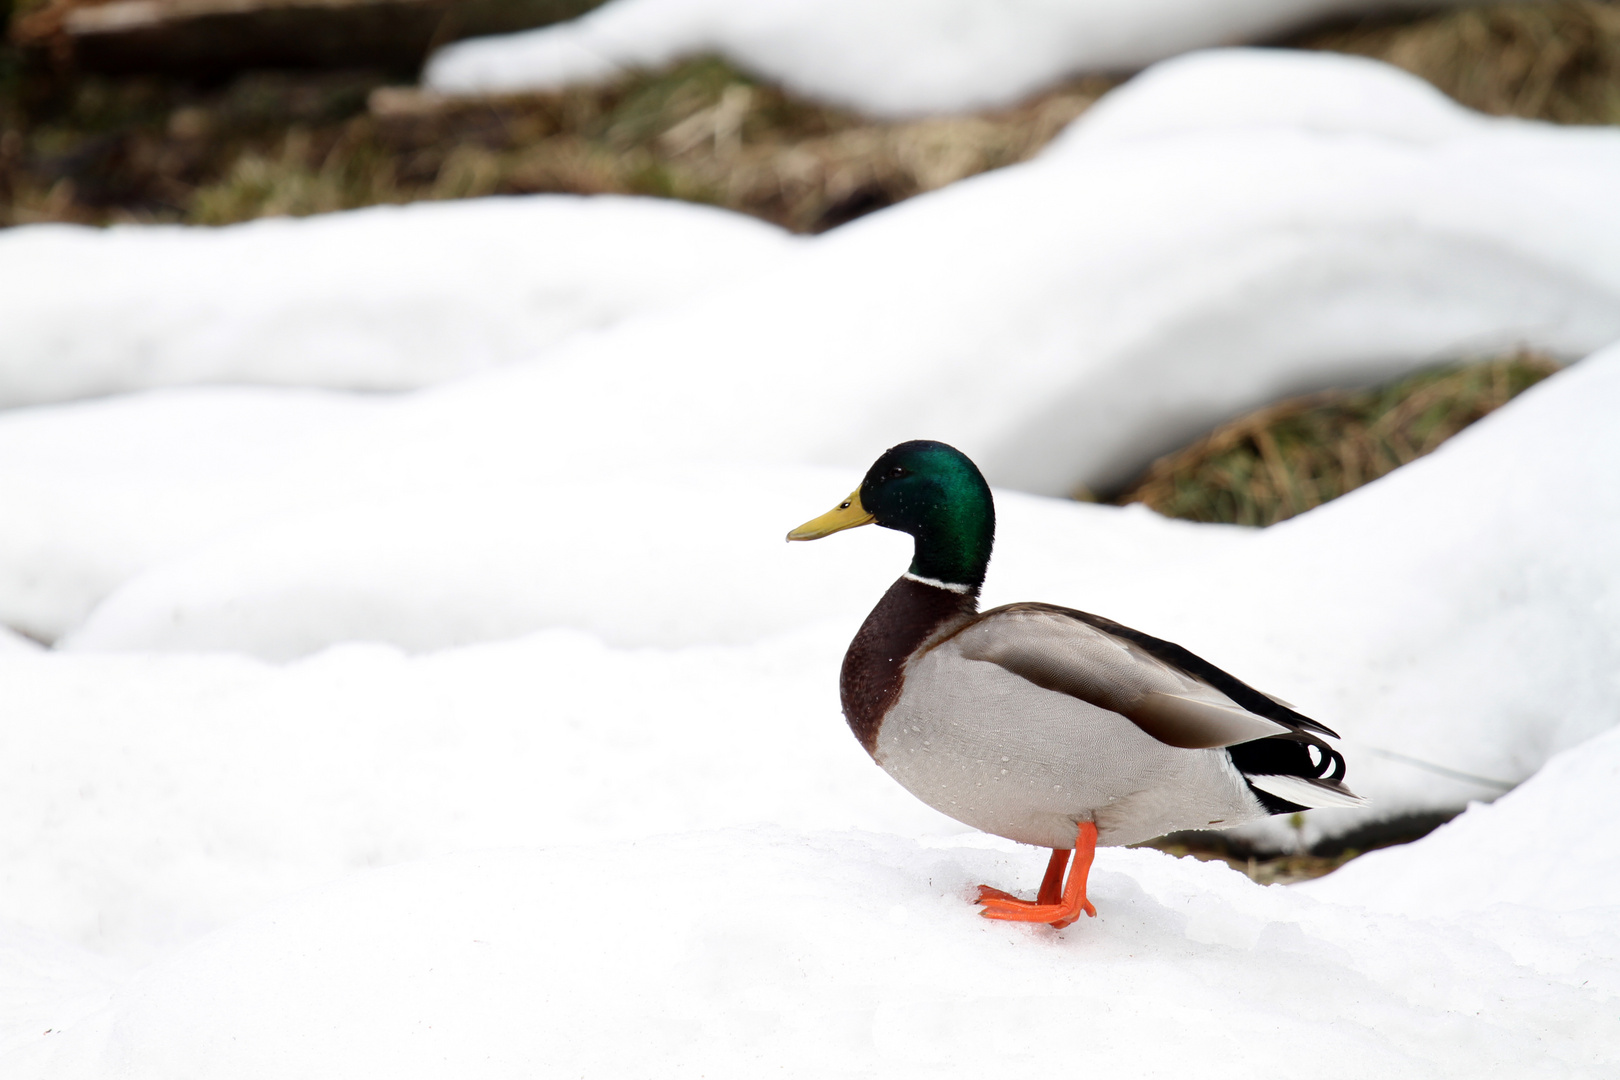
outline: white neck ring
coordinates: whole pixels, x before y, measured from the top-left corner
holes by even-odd
[[[952,583],[913,574],[908,571],[902,575],[905,579],[959,594],[966,594],[970,592],[972,587],[966,584]]]

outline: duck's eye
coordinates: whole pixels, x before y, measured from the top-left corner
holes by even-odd
[[[839,505],[838,509],[842,510],[850,508],[852,502],[846,501]]]
[[[897,479],[909,474],[907,469],[899,466],[895,466],[888,471],[887,478],[892,479]]]

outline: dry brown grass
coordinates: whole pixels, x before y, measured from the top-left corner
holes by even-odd
[[[1027,159],[1113,83],[1105,78],[1081,79],[1050,90],[1017,108],[889,124],[797,99],[715,59],[701,59],[594,88],[457,103],[436,100],[364,73],[246,74],[227,85],[207,88],[158,79],[64,79],[21,66],[19,55],[0,50],[0,226],[37,221],[173,221],[218,224],[272,214],[306,214],[391,202],[533,192],[616,193],[664,196],[725,206],[804,232],[819,231],[964,177]],[[1287,44],[1372,55],[1409,69],[1476,109],[1569,122],[1620,122],[1620,0],[1558,0],[1547,3],[1508,4],[1338,25],[1300,35]]]
[[[404,150],[433,156],[446,130],[478,131],[476,140],[461,143],[437,170],[436,183],[456,196],[511,191],[635,192],[666,195],[736,208],[801,232],[814,232],[977,173],[1028,159],[1111,85],[1107,79],[1083,79],[1048,92],[1015,109],[884,124],[848,112],[807,104],[711,59],[689,63],[670,73],[639,76],[618,86],[468,102],[445,101],[410,91],[383,90],[373,97],[372,114],[382,141]],[[446,182],[445,171],[450,166],[461,179]]]
[[[1445,440],[1559,368],[1551,359],[1530,352],[1425,372],[1373,390],[1327,392],[1280,402],[1228,423],[1188,447],[1158,460],[1114,502],[1142,502],[1163,515],[1198,521],[1263,526],[1281,521],[1339,496],[1434,450]]]
[[[1572,124],[1620,124],[1620,4],[1609,0],[1557,0],[1543,3],[1502,3],[1417,16],[1372,18],[1308,33],[1286,42],[1295,47],[1346,52],[1384,60],[1427,80],[1462,104],[1490,114],[1519,116]]]
[[[273,214],[308,214],[381,203],[539,192],[643,194],[717,204],[811,233],[976,173],[1028,159],[1113,83],[1090,77],[1053,89],[1016,108],[890,124],[795,99],[714,59],[698,59],[661,72],[632,75],[610,85],[467,101],[440,99],[360,74],[321,76],[249,75],[220,90],[202,92],[158,84],[86,80],[50,113],[14,137],[11,158],[0,158],[10,180],[10,197],[0,209],[0,224],[47,220],[227,223]]]

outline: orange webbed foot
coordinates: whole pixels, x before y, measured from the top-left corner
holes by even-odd
[[[1062,877],[1071,853],[1065,849],[1054,849],[1037,901],[1022,900],[1001,890],[981,885],[977,902],[983,906],[982,917],[996,920],[1046,923],[1060,929],[1070,925],[1082,914],[1095,917],[1095,908],[1086,897],[1086,884],[1095,851],[1097,830],[1093,822],[1079,824],[1074,850],[1074,865],[1065,887]]]
[[[979,901],[985,906],[981,914],[987,918],[1010,921],[1044,922],[1060,928],[1076,922],[1081,914],[1096,917],[1095,906],[1084,900],[1073,906],[1066,903],[1043,905],[1028,901],[991,899]]]
[[[1030,902],[1020,900],[1014,895],[987,885],[978,886],[979,893],[978,897],[974,902],[980,904],[985,904],[991,901],[1004,901],[1019,904],[1029,904]]]

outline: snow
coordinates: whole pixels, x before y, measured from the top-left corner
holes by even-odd
[[[204,234],[27,232],[39,245],[214,244],[233,252],[280,235],[251,303],[302,310],[301,259],[356,259],[351,239],[451,247],[458,225],[427,241],[432,213],[502,243],[548,215],[604,272],[488,354],[448,278],[496,270],[451,260],[430,323],[446,385],[384,397],[303,386],[173,387],[0,414],[0,618],[57,648],[0,633],[0,1076],[28,1080],[110,1077],[978,1075],[1015,1069],[1153,1076],[1607,1077],[1620,1068],[1620,876],[1612,798],[1620,765],[1620,432],[1620,215],[1608,194],[1620,169],[1616,134],[1481,120],[1369,62],[1231,50],[1167,63],[1108,99],[1034,163],[970,181],[802,243],[750,225],[709,249],[717,281],[680,282],[680,250],[731,228],[718,212],[613,201],[499,201]],[[979,920],[968,898],[978,883],[1032,893],[1044,853],[973,833],[920,804],[875,768],[839,718],[835,671],[856,622],[906,561],[905,538],[875,529],[789,546],[784,531],[836,503],[884,446],[920,434],[954,441],[990,469],[1001,523],[985,601],[1037,599],[1089,609],[1183,644],[1343,732],[1351,784],[1375,805],[1252,826],[1247,835],[1283,849],[1390,815],[1463,806],[1521,785],[1410,847],[1368,855],[1312,886],[1263,888],[1227,868],[1145,850],[1103,850],[1091,880],[1099,917],[1061,932]],[[1219,417],[1291,390],[1361,380],[1521,340],[1581,359],[1417,463],[1284,524],[1256,533],[1047,497],[1119,474]],[[639,283],[618,281],[590,239],[623,240],[642,211],[693,233]],[[150,385],[126,356],[75,391],[35,373],[17,382],[26,400]],[[192,301],[227,341],[247,300],[202,281]],[[414,369],[387,320],[373,327],[394,377]],[[364,303],[340,273],[332,334]],[[278,359],[250,377],[294,384],[304,377]],[[224,366],[173,375],[207,381],[248,376]],[[103,348],[136,331],[112,321]]]
[[[435,599],[447,624],[529,581],[545,619],[588,626],[599,635],[676,635],[662,620],[725,611],[757,641],[664,650],[612,647],[568,629],[414,658],[377,646],[346,646],[285,668],[233,657],[24,653],[6,662],[7,712],[31,722],[10,728],[1,758],[27,769],[0,788],[7,881],[0,916],[141,960],[251,912],[262,901],[352,870],[494,845],[623,841],[646,831],[688,832],[768,821],[802,830],[877,828],[912,837],[958,831],[873,771],[837,717],[833,673],[852,626],[904,560],[904,538],[871,530],[810,547],[781,544],[782,529],[832,503],[853,481],[824,469],[662,487],[644,475],[634,501],[659,528],[643,533],[599,491],[564,489],[557,500],[602,533],[540,527],[508,537],[486,519],[454,524],[440,562],[406,567],[377,601],[421,605],[417,629],[429,627]],[[1551,752],[1614,725],[1620,654],[1611,476],[1620,447],[1607,421],[1620,397],[1620,350],[1610,350],[1543,384],[1428,457],[1348,497],[1263,533],[1163,521],[1145,513],[1000,494],[1002,533],[987,601],[1037,598],[1093,609],[1183,642],[1343,730],[1355,787],[1375,797],[1375,814],[1450,805],[1491,793],[1367,753],[1373,745],[1489,776],[1523,779]],[[271,580],[258,595],[279,601],[265,625],[318,627],[341,605]],[[267,551],[337,584],[364,564],[271,539]],[[456,563],[490,572],[484,590],[423,599],[411,592]],[[651,536],[645,555],[673,546],[669,563],[582,555],[615,535]],[[747,510],[716,517],[713,492],[751,491]],[[738,769],[739,747],[787,766]],[[384,544],[372,553],[385,568],[396,555]],[[1306,838],[1329,831],[1319,811]]]
[[[1308,889],[1262,888],[1221,867],[1134,849],[1101,851],[1091,891],[1101,916],[1062,933],[982,923],[965,900],[976,882],[1031,890],[1042,854],[959,830],[873,769],[837,717],[831,675],[849,628],[826,624],[749,646],[621,650],[563,631],[414,658],[377,646],[346,646],[285,668],[234,657],[37,655],[2,659],[10,709],[32,722],[7,728],[1,916],[128,959],[111,964],[31,934],[0,968],[27,992],[0,1001],[5,1076],[352,1076],[361,1062],[392,1075],[506,1076],[567,1068],[599,1075],[754,1075],[765,1060],[791,1075],[980,1071],[998,1061],[1041,1067],[1067,1061],[1155,1076],[1193,1059],[1232,1077],[1259,1061],[1253,1039],[1308,1048],[1289,1068],[1303,1076],[1603,1076],[1615,1066],[1620,866],[1602,840],[1620,747],[1614,732],[1557,759],[1513,794],[1402,851],[1372,855]],[[1093,1021],[1078,1038],[1070,1017]]]
[[[1257,886],[1228,868],[1143,850],[1102,850],[1089,889],[1100,916],[1062,933],[979,921],[966,898],[980,880],[1031,888],[1040,855],[975,836],[913,839],[850,830],[810,831],[763,825],[644,836],[628,843],[470,852],[358,874],[263,909],[147,968],[112,992],[104,1009],[4,1062],[16,1077],[310,1076],[491,1077],[556,1074],[709,1076],[968,1075],[1004,1068],[1081,1068],[1143,1076],[1183,1075],[1190,1061],[1211,1077],[1241,1077],[1285,1055],[1289,1074],[1310,1077],[1605,1076],[1619,1064],[1620,1024],[1612,1005],[1620,980],[1611,859],[1587,875],[1609,881],[1608,904],[1561,911],[1538,889],[1514,912],[1515,940],[1504,949],[1492,921],[1426,904],[1408,916],[1303,889]],[[1452,827],[1404,852],[1440,874],[1500,864],[1494,834]],[[1550,824],[1539,778],[1499,809],[1500,822],[1526,836]],[[1399,901],[1409,888],[1397,866],[1368,860],[1354,896]],[[1607,740],[1609,774],[1582,773],[1581,806],[1612,792],[1614,739]]]
[[[221,515],[272,512],[267,482],[305,445],[351,428],[366,428],[386,406],[386,401],[301,389],[185,389],[0,413],[5,451],[0,490],[9,509],[0,545],[5,622],[43,640],[53,640],[77,623],[106,592],[132,573],[214,527]]]
[[[615,0],[576,20],[536,30],[454,43],[433,54],[422,78],[428,87],[449,93],[483,93],[558,88],[572,83],[607,80],[629,69],[657,67],[691,56],[715,52],[759,76],[807,96],[877,114],[912,114],[1007,105],[1069,75],[1095,71],[1130,71],[1192,50],[1264,39],[1327,17],[1417,6],[1397,0],[1049,0],[882,0]]]
[[[418,651],[511,637],[549,626],[569,626],[624,646],[748,641],[828,616],[846,617],[870,605],[872,578],[850,574],[863,553],[847,549],[809,567],[781,542],[787,527],[851,483],[848,475],[708,469],[595,475],[588,483],[551,482],[536,492],[501,476],[495,483],[426,487],[402,499],[364,501],[248,529],[135,577],[98,605],[87,620],[59,642],[63,649],[196,651],[233,650],[275,659],[303,656],[340,640],[376,640]],[[758,492],[712,527],[692,513],[728,489]],[[601,597],[623,592],[642,598],[636,605],[602,604]]]
[[[1602,479],[1620,464],[1620,445],[1609,419],[1620,402],[1620,347],[1611,347],[1530,391],[1445,444],[1434,454],[1324,507],[1261,533],[1219,572],[1221,587],[1186,620],[1204,639],[1241,641],[1231,663],[1247,679],[1301,703],[1347,736],[1347,750],[1377,748],[1514,784],[1532,774],[1550,756],[1613,726],[1620,716],[1620,584],[1611,555],[1620,541],[1620,496]],[[1383,806],[1376,814],[1453,806],[1500,792],[1420,772],[1383,755],[1359,753],[1355,786]],[[1347,827],[1358,815],[1334,810],[1315,815],[1306,837]]]
[[[30,641],[25,637],[7,628],[0,627],[0,652],[28,651],[34,649],[41,648],[38,644]]]
[[[1473,133],[1481,121],[1435,88],[1390,65],[1364,59],[1283,50],[1221,49],[1192,53],[1154,66],[1130,81],[1122,91],[1104,95],[1069,132],[1061,145],[1078,145],[1089,149],[1107,142],[1256,127],[1300,129],[1323,135],[1376,135],[1403,143],[1432,144]],[[1513,126],[1512,122],[1494,121],[1494,127]],[[1522,133],[1540,125],[1518,125]]]
[[[104,1007],[113,990],[134,972],[131,966],[84,951],[40,931],[14,924],[0,924],[0,1063],[12,1051],[33,1044],[54,1025],[65,1026]]]
[[[1043,600],[1095,611],[1188,646],[1345,734],[1355,762],[1354,785],[1374,806],[1312,814],[1303,842],[1396,814],[1458,808],[1530,776],[1549,755],[1613,726],[1620,693],[1620,497],[1608,479],[1620,465],[1620,346],[1557,375],[1416,463],[1302,517],[1263,532],[1194,526],[1135,512],[999,492],[1000,536],[984,602]],[[424,651],[566,626],[620,647],[746,642],[831,620],[852,628],[907,559],[904,537],[871,532],[806,549],[781,543],[785,529],[825,508],[857,482],[860,471],[712,467],[599,473],[592,481],[513,481],[497,472],[451,486],[419,485],[399,500],[375,500],[251,528],[131,578],[59,644],[67,651],[239,651],[282,660],[358,638]],[[1295,840],[1280,821],[1250,830],[1283,847]],[[1458,780],[1400,759],[1413,758],[1486,781]]]
[[[0,917],[109,955],[144,963],[289,893],[356,870],[491,846],[622,841],[655,831],[703,830],[771,820],[801,829],[889,828],[902,833],[955,833],[961,828],[920,804],[875,770],[839,718],[835,673],[847,628],[825,626],[751,645],[651,651],[611,649],[583,634],[557,630],[506,642],[412,658],[378,645],[349,645],[285,667],[239,657],[3,655],[8,716],[29,718],[5,727]],[[739,744],[792,762],[787,770],[739,769]]]
[[[1620,729],[1614,729],[1553,757],[1530,781],[1491,804],[1477,803],[1418,845],[1401,846],[1367,854],[1327,878],[1302,887],[1308,894],[1334,902],[1353,903],[1412,918],[1440,910],[1466,916],[1494,910],[1533,909],[1567,913],[1620,908],[1620,847],[1612,841],[1620,824],[1620,806],[1611,795],[1620,788]],[[1390,880],[1402,883],[1398,891],[1385,890]]]
[[[236,477],[212,472],[208,459],[235,454],[236,438],[210,412],[244,407],[223,390],[0,416],[0,487],[11,510],[0,522],[0,620],[50,641],[76,630],[97,603],[125,584],[155,604],[162,590],[135,580],[147,570],[181,590],[187,611],[206,601],[202,578],[273,556],[268,534],[364,564],[367,545],[332,540],[388,515],[404,530],[394,567],[431,556],[458,514],[533,533],[559,511],[531,494],[580,479],[581,464],[630,486],[647,470],[720,467],[861,469],[886,445],[923,433],[966,448],[997,485],[1044,494],[1106,488],[1225,417],[1289,393],[1384,378],[1434,361],[1527,343],[1575,359],[1620,336],[1620,209],[1609,195],[1620,169],[1620,133],[1487,120],[1438,101],[1427,86],[1368,60],[1237,50],[1173,61],[1112,95],[1037,161],[961,183],[795,246],[742,280],[559,344],[531,360],[388,402],[260,396],[266,427],[290,433]],[[513,595],[480,631],[458,615],[430,642],[407,614],[394,640],[419,648],[540,626],[530,601]],[[155,474],[138,467],[154,438],[186,447],[197,460]],[[1193,129],[1172,121],[1174,100],[1232,102]],[[246,644],[247,628],[220,640],[286,657],[310,644]],[[665,643],[726,638],[686,623]],[[394,572],[381,565],[356,574],[358,592]],[[353,616],[353,634],[401,612]],[[472,566],[460,579],[501,580]],[[41,454],[43,442],[78,449]]]
[[[226,228],[34,226],[0,231],[0,325],[7,327],[7,347],[0,359],[0,408],[179,384],[237,382],[379,390],[412,388],[539,354],[578,333],[595,330],[753,272],[794,246],[784,232],[760,222],[710,209],[645,199],[552,196],[376,208],[303,220],[269,219]]]

